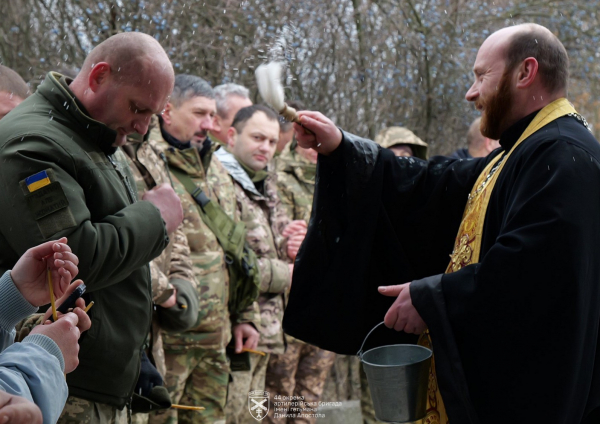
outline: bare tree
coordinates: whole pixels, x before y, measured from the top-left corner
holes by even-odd
[[[248,86],[259,102],[253,74],[256,65],[274,57],[287,62],[286,97],[303,100],[307,106],[331,116],[341,127],[364,136],[374,137],[381,128],[390,125],[405,125],[429,143],[433,153],[448,153],[463,145],[468,125],[478,114],[463,98],[471,82],[471,69],[479,45],[491,32],[507,25],[524,22],[535,22],[545,25],[563,41],[571,57],[571,98],[577,107],[592,123],[600,122],[598,102],[600,68],[597,63],[600,38],[597,11],[599,0],[569,2],[534,0],[530,2],[465,0],[341,0],[337,2],[257,0],[4,0],[0,4],[0,12],[4,18],[0,24],[0,58],[2,63],[14,69],[35,87],[49,70],[75,74],[86,54],[98,43],[119,31],[138,31],[148,33],[161,42],[171,59],[176,72],[197,74],[216,84],[232,81]]]

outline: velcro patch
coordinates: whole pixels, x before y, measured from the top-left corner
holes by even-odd
[[[30,210],[33,214],[35,220],[38,220],[60,210],[68,207],[69,203],[60,183],[58,182],[54,182],[37,189],[25,197]]]

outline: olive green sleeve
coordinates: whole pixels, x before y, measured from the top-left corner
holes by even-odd
[[[180,332],[185,331],[191,328],[195,325],[198,318],[198,311],[199,305],[197,291],[193,284],[186,280],[172,279],[170,281],[177,290],[176,299],[176,305],[170,308],[163,308],[157,305],[157,310],[159,321],[161,328],[169,332]]]
[[[29,248],[49,240],[67,237],[69,246],[79,259],[79,278],[84,280],[90,292],[118,283],[159,255],[168,242],[165,226],[158,209],[146,200],[132,203],[117,172],[105,165],[95,167],[93,162],[75,158],[60,145],[51,140],[40,137],[25,137],[5,143],[0,153],[2,168],[0,175],[0,203],[7,206],[0,208],[0,230],[11,250],[20,256]],[[56,213],[52,213],[47,217],[60,216],[53,225],[59,230],[45,235],[29,204],[21,182],[30,176],[47,169],[64,194],[68,206]],[[99,216],[93,205],[97,208],[108,208],[113,212]],[[89,188],[98,186],[96,191]]]

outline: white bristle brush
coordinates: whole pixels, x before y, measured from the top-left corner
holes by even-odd
[[[255,72],[256,79],[259,92],[262,98],[281,115],[288,121],[293,122],[300,123],[296,110],[285,103],[284,98],[284,91],[282,81],[283,64],[280,62],[272,62],[258,66]]]

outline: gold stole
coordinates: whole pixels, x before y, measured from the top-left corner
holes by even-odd
[[[481,239],[487,207],[495,184],[501,171],[515,148],[530,136],[551,122],[567,114],[576,114],[575,109],[565,98],[561,98],[544,107],[536,116],[509,152],[505,155],[499,155],[487,165],[478,178],[469,196],[456,239],[450,262],[445,273],[452,273],[470,264],[479,262]],[[448,418],[437,383],[435,368],[435,358],[432,358],[432,364],[429,377],[427,408],[427,415],[420,423],[427,424],[448,424]],[[420,336],[418,344],[431,349],[431,340],[428,329]]]

